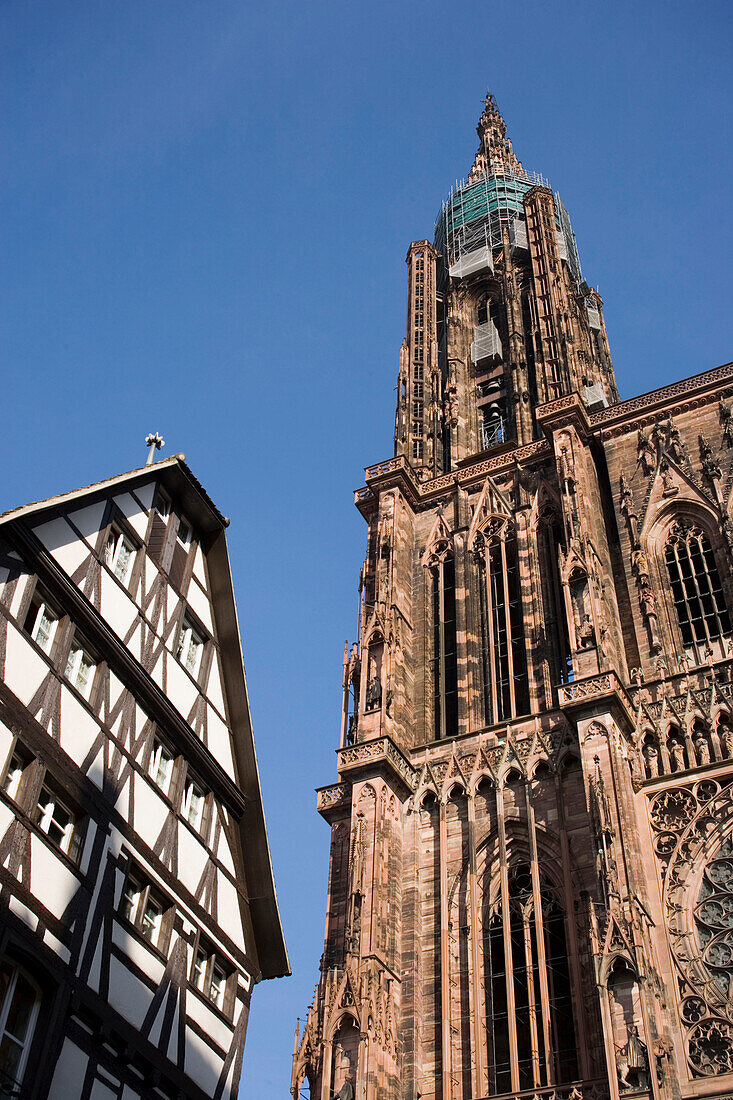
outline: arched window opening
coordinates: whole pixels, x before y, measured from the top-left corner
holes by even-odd
[[[637,978],[629,963],[620,957],[614,964],[608,980],[609,1004],[611,1015],[618,1078],[621,1090],[647,1090],[649,1071],[647,1049],[642,1040],[643,1028],[639,987]]]
[[[311,1098],[316,1096],[311,1089],[311,1083],[307,1070],[299,1085],[297,1096],[299,1100],[311,1100]]]
[[[712,546],[706,534],[694,523],[678,520],[670,530],[665,547],[665,558],[673,599],[684,646],[699,650],[698,657],[710,643],[731,633],[731,623]]]
[[[447,555],[432,564],[430,569],[433,646],[431,666],[433,689],[434,721],[434,735],[436,739],[454,737],[458,730],[458,689],[457,666],[455,568],[453,556]]]
[[[6,959],[0,965],[0,1096],[10,1096],[19,1095],[27,1065],[29,1051],[37,1020],[41,997],[39,988],[26,972]]]
[[[486,1025],[488,1040],[490,1093],[503,1093],[511,1090],[511,1057],[507,992],[507,978],[505,962],[503,924],[501,916],[496,913],[484,926],[484,955],[487,962],[486,991]]]
[[[562,527],[557,517],[553,515],[546,518],[537,530],[540,556],[546,647],[553,684],[567,683],[573,680],[572,656],[560,579],[559,566],[560,554],[564,544]]]
[[[331,1085],[331,1095],[345,1098],[354,1096],[358,1063],[358,1055],[360,1034],[355,1022],[351,1016],[345,1016],[341,1021],[333,1039],[332,1052]]]
[[[485,724],[498,723],[529,711],[529,697],[526,653],[519,582],[519,566],[515,532],[509,524],[503,524],[497,529],[480,532],[474,541],[474,549],[478,562],[480,577],[481,651],[484,687]]]

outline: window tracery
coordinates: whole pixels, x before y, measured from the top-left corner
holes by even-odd
[[[702,652],[713,642],[731,634],[731,622],[712,545],[707,535],[699,525],[686,519],[677,519],[669,531],[664,548],[664,557],[677,619],[684,646]]]
[[[473,538],[473,550],[479,573],[479,599],[481,630],[481,653],[484,693],[485,724],[496,723],[527,712],[529,708],[527,665],[519,580],[519,564],[514,524],[506,517],[491,517],[489,521]]]
[[[434,550],[428,563],[429,575],[432,635],[431,672],[434,731],[435,740],[456,735],[458,728],[458,689],[456,615],[455,562],[451,547],[446,543],[440,543]]]

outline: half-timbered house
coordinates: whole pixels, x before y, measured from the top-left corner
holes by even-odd
[[[227,522],[179,455],[80,490],[7,512],[0,522],[0,1096],[130,1100],[141,1097],[227,1100],[237,1094],[252,989],[259,980],[289,973],[276,901],[260,791],[225,531]]]

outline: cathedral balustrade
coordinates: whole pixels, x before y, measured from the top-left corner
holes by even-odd
[[[500,1094],[494,1094],[490,1097],[477,1097],[476,1100],[607,1100],[609,1093],[607,1081],[601,1079],[596,1081],[571,1083],[567,1084]],[[642,1093],[624,1093],[624,1098],[638,1095],[649,1095],[646,1091]]]

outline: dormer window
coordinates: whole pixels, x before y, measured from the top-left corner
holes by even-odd
[[[58,613],[48,601],[41,587],[36,587],[27,612],[24,624],[24,629],[27,635],[46,653],[50,653],[60,617]]]
[[[199,671],[205,642],[203,634],[193,623],[188,616],[184,616],[181,626],[176,654],[177,658],[186,668],[192,676],[196,677]]]
[[[131,539],[120,530],[119,526],[113,525],[110,529],[105,546],[104,555],[105,563],[123,585],[128,580],[134,563],[136,548]]]

